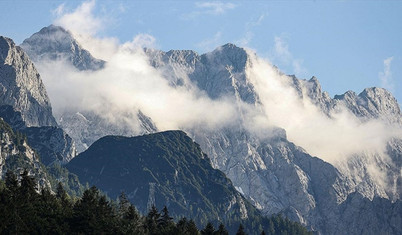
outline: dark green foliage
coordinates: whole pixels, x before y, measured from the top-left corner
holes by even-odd
[[[62,187],[63,187],[67,194],[74,196],[81,196],[86,188],[81,184],[77,176],[68,171],[68,169],[61,165],[57,163],[51,165],[47,167],[47,170],[49,177],[50,182],[53,189],[57,189],[57,188],[60,183]]]
[[[213,235],[215,231],[215,229],[211,222],[208,222],[204,229],[200,231],[202,235]]]
[[[224,225],[225,224],[220,223],[218,230],[215,232],[215,235],[229,235],[229,234]]]
[[[44,189],[39,193],[35,190],[36,184],[35,180],[25,171],[20,175],[20,181],[12,171],[6,173],[6,182],[0,180],[0,234],[133,234],[156,235],[196,235],[200,234],[195,222],[184,217],[176,223],[169,215],[168,207],[164,207],[160,214],[154,205],[146,216],[141,216],[136,209],[128,200],[125,194],[120,195],[118,204],[108,200],[96,187],[88,188],[78,200],[71,200],[60,183],[55,194],[51,193],[48,189]],[[268,219],[277,232],[273,234],[309,234],[305,228],[298,224],[280,216],[276,216]],[[216,231],[212,223],[207,223],[201,234],[211,234],[216,235],[221,234],[228,235],[224,225],[220,224]],[[237,234],[246,234],[241,224]],[[253,231],[249,234],[259,234],[259,231]]]
[[[242,224],[240,224],[237,232],[236,235],[246,235],[245,230],[244,232],[244,228]]]

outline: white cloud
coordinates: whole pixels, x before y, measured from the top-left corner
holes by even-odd
[[[236,44],[238,44],[238,45],[243,47],[247,47],[253,38],[254,37],[254,33],[250,31],[247,31],[243,37],[237,41],[236,40]]]
[[[249,28],[261,25],[261,24],[267,15],[267,13],[264,13],[262,14],[256,18],[255,18],[250,21],[246,23],[246,28]]]
[[[204,40],[198,43],[197,43],[196,47],[204,51],[210,51],[214,49],[219,46],[222,42],[222,33],[219,31],[211,38],[204,39]]]
[[[239,46],[247,47],[250,43],[254,37],[253,28],[254,28],[260,25],[266,16],[266,14],[262,14],[257,18],[255,18],[251,20],[245,24],[245,33],[243,36],[243,37],[236,41],[236,44],[241,45]]]
[[[274,39],[274,45],[273,50],[272,61],[281,63],[285,66],[291,66],[292,68],[292,73],[294,73],[297,77],[301,77],[306,76],[308,71],[303,65],[303,61],[304,60],[295,58],[289,50],[289,48],[288,44],[285,39],[285,37],[277,37],[277,35]]]
[[[213,1],[215,2],[199,2],[195,3],[196,7],[201,9],[205,10],[204,13],[212,14],[216,15],[223,14],[228,10],[233,9],[238,5],[236,5],[232,3],[225,3],[217,1],[218,2]]]
[[[52,14],[57,16],[57,17],[63,14],[65,10],[65,3],[62,4],[57,7],[57,8],[52,11]]]
[[[388,57],[390,58],[386,58],[383,62],[384,66],[384,70],[378,74],[381,81],[381,85],[382,87],[387,89],[392,92],[394,91],[394,84],[392,76],[391,68],[391,64],[393,59],[393,57]]]
[[[218,1],[214,2],[214,1],[210,2],[196,2],[194,6],[198,9],[181,15],[181,19],[186,20],[194,19],[200,16],[205,15],[222,15],[226,13],[229,10],[233,9],[237,7],[237,5],[232,3],[226,3]]]
[[[363,122],[344,108],[332,112],[330,118],[325,114],[306,97],[300,98],[291,81],[287,76],[281,74],[267,62],[257,57],[252,57],[251,67],[247,68],[247,74],[259,94],[269,124],[281,127],[286,130],[289,140],[306,149],[308,153],[315,155],[331,163],[335,163],[340,160],[344,160],[355,154],[360,154],[364,152],[375,153],[384,153],[386,149],[386,144],[393,136],[402,137],[402,130],[391,125],[382,122],[378,120]],[[284,50],[285,55],[288,50]]]
[[[95,0],[90,0],[92,1],[87,1],[83,3],[72,12],[68,13],[64,13],[64,4],[60,5],[54,12],[57,14],[57,18],[54,23],[72,31],[77,34],[84,34],[95,35],[98,31],[102,29],[104,22],[102,18],[94,16],[93,12],[95,5]]]

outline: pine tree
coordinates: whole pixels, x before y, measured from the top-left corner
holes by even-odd
[[[181,218],[179,221],[178,221],[176,225],[178,234],[187,234],[187,231],[188,221],[186,217]]]
[[[242,224],[240,224],[237,232],[236,235],[246,235],[245,230],[244,232],[244,228]]]
[[[187,234],[195,235],[199,234],[198,228],[197,227],[194,221],[194,220],[191,219],[188,223],[187,226],[187,232],[188,232]]]
[[[16,175],[13,171],[9,170],[6,173],[5,180],[5,184],[8,189],[9,190],[13,193],[16,193],[18,186],[19,188],[17,176]]]
[[[152,205],[151,209],[149,210],[148,214],[145,219],[145,223],[144,225],[149,234],[156,234],[157,230],[157,222],[160,216],[160,215],[155,205]]]
[[[59,199],[63,200],[67,200],[67,194],[61,182],[60,181],[57,185],[56,192],[56,197]]]
[[[213,235],[215,231],[215,229],[211,222],[208,222],[206,226],[202,231],[201,229],[201,234],[204,235]]]
[[[30,198],[36,195],[37,187],[34,177],[29,176],[29,174],[27,170],[25,169],[21,175],[21,185],[20,189],[22,194],[26,199],[27,200],[32,199]]]
[[[169,225],[173,223],[173,219],[174,218],[170,217],[168,210],[166,206],[165,205],[162,211],[161,217],[158,220],[158,226],[160,226],[164,227]]]
[[[218,230],[213,234],[220,235],[227,235],[229,234],[225,227],[223,223],[220,223]]]
[[[131,204],[126,195],[124,192],[121,192],[120,196],[119,197],[119,212],[121,216],[122,216],[127,213],[127,211]]]

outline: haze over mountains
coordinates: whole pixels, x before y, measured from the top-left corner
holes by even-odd
[[[400,107],[395,98],[387,90],[379,88],[367,88],[359,94],[350,91],[332,98],[322,90],[317,77],[306,80],[282,74],[279,69],[260,58],[253,52],[229,43],[201,56],[193,51],[171,51],[165,52],[150,48],[144,48],[136,42],[110,46],[116,49],[103,61],[95,58],[76,41],[70,32],[60,27],[52,25],[41,30],[20,45],[34,62],[43,80],[43,85],[37,72],[26,60],[14,62],[16,58],[25,58],[20,48],[13,46],[1,46],[4,64],[1,69],[2,77],[19,81],[19,77],[25,78],[21,85],[2,82],[1,104],[11,105],[30,126],[60,126],[75,142],[80,153],[104,135],[132,136],[172,129],[181,129],[197,142],[209,158],[213,167],[225,173],[239,192],[264,214],[282,213],[290,218],[325,234],[350,233],[401,233],[402,227],[395,221],[401,221],[402,167],[402,123]],[[10,77],[9,66],[15,67],[16,75]],[[58,124],[54,123],[50,101]],[[67,163],[73,157],[66,157],[60,162]],[[2,39],[8,45],[12,45],[9,39]],[[90,152],[84,152],[79,158],[83,158]],[[91,165],[89,159],[83,168]],[[102,178],[92,178],[96,183]],[[358,215],[365,210],[365,216]],[[51,100],[47,98],[46,89]]]

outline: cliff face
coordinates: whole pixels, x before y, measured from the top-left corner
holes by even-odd
[[[16,46],[11,39],[0,36],[0,105],[12,105],[17,111],[21,112],[23,120],[26,122],[27,126],[58,126],[52,114],[52,108],[45,88],[39,74],[27,55],[20,47]]]
[[[9,124],[12,129],[26,135],[28,144],[36,151],[38,152],[41,158],[41,162],[46,165],[50,165],[56,163],[65,164],[77,155],[76,154],[75,143],[61,128],[53,126],[29,127],[26,124],[22,119],[22,115],[11,106],[7,105],[2,105],[0,108],[0,117]]]
[[[10,126],[0,117],[0,178],[4,178],[7,171],[10,170],[14,171],[17,175],[21,173],[26,169],[30,175],[34,175],[38,180],[39,186],[44,188],[47,187],[51,188],[49,177],[44,167],[41,163],[39,157],[35,152],[28,144],[25,138],[21,135],[13,132]]]

